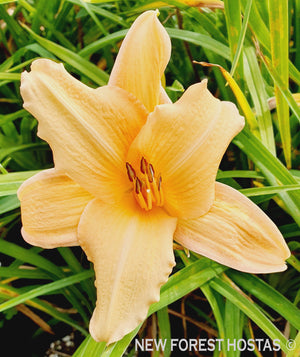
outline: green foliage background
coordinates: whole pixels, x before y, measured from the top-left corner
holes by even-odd
[[[39,323],[44,329],[53,328],[60,322],[87,337],[73,356],[122,356],[126,349],[130,356],[134,355],[134,348],[130,343],[140,328],[110,347],[94,342],[88,334],[88,323],[95,303],[94,274],[78,249],[62,248],[49,252],[25,244],[17,233],[20,226],[19,202],[15,193],[22,182],[40,170],[52,167],[51,152],[47,144],[36,137],[37,121],[23,109],[19,89],[21,72],[29,67],[34,58],[44,57],[63,62],[68,70],[83,82],[93,87],[105,85],[121,41],[135,18],[146,9],[160,9],[160,17],[172,40],[172,57],[166,71],[166,89],[173,102],[181,96],[183,89],[205,77],[209,77],[209,89],[219,98],[236,102],[247,121],[246,128],[234,140],[223,159],[217,179],[238,189],[258,204],[275,222],[287,240],[292,253],[286,273],[257,276],[231,270],[205,258],[176,251],[177,267],[167,284],[162,288],[160,301],[150,307],[149,315],[156,312],[156,318],[149,319],[148,324],[157,326],[155,337],[170,338],[175,333],[168,305],[180,299],[184,305],[187,295],[193,291],[203,300],[187,300],[197,320],[206,326],[201,333],[210,328],[215,330],[219,338],[228,339],[253,338],[264,335],[280,341],[281,349],[290,357],[300,356],[300,314],[297,306],[300,299],[299,259],[300,189],[299,123],[300,119],[299,94],[300,76],[300,0],[242,0],[202,1],[203,6],[191,7],[180,1],[109,1],[95,0],[90,3],[79,0],[0,0],[0,225],[1,229],[0,248],[4,263],[0,268],[0,326],[5,326],[5,320],[12,319],[24,304],[31,310],[31,316],[41,316],[46,326]],[[240,357],[240,351],[229,351],[223,346],[222,351],[210,352],[212,356]],[[192,60],[217,64],[228,71],[226,80],[218,67],[203,67]],[[62,309],[49,301],[58,301],[76,310],[76,315]],[[287,339],[295,339],[294,349],[288,350]],[[33,337],[38,342],[42,333],[40,329]],[[256,348],[252,356],[263,356]],[[170,356],[171,352],[168,347],[163,355]],[[145,336],[146,330],[142,328],[139,337]]]

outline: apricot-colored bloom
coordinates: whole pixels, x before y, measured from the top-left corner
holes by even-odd
[[[262,273],[280,271],[286,268],[284,261],[289,255],[289,251],[278,229],[262,211],[243,195],[228,186],[215,182],[216,173],[221,159],[230,141],[243,127],[244,121],[234,104],[215,99],[207,89],[205,80],[188,88],[178,101],[173,105],[159,82],[170,57],[171,46],[169,37],[157,18],[156,11],[148,11],[139,16],[126,36],[115,63],[108,86],[92,89],[81,83],[66,72],[63,65],[44,59],[34,61],[30,73],[23,72],[21,90],[25,108],[36,117],[39,123],[38,135],[48,142],[53,152],[55,167],[37,174],[22,185],[18,193],[21,203],[24,239],[31,244],[47,248],[81,245],[96,270],[97,304],[90,323],[90,332],[95,340],[111,343],[120,339],[145,319],[150,304],[159,300],[160,286],[166,282],[174,264],[173,239],[187,248],[236,269],[254,273]]]

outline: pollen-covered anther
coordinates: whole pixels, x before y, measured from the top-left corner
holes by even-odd
[[[136,176],[136,174],[134,170],[131,166],[130,164],[126,163],[127,174],[130,181],[133,182],[135,180]]]
[[[162,185],[162,180],[161,175],[156,176],[152,164],[148,163],[146,159],[143,156],[138,169],[136,171],[127,161],[126,165],[127,173],[129,179],[133,184],[133,193],[136,200],[139,203],[140,207],[148,211],[152,209],[153,205],[162,206],[164,202],[163,196]]]

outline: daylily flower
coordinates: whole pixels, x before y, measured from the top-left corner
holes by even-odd
[[[53,152],[54,168],[39,173],[23,183],[18,193],[21,205],[24,238],[28,243],[46,248],[80,245],[94,265],[96,275],[97,303],[90,324],[90,332],[95,340],[111,343],[120,339],[145,319],[150,304],[159,300],[160,286],[166,282],[175,262],[173,252],[173,239],[188,249],[236,269],[253,273],[268,273],[287,269],[284,262],[290,253],[278,229],[264,213],[248,199],[230,187],[215,181],[219,163],[230,141],[243,127],[244,121],[234,104],[216,99],[207,89],[207,80],[189,87],[179,100],[173,105],[159,82],[170,57],[171,46],[169,37],[157,18],[156,11],[147,11],[137,18],[124,40],[112,71],[108,85],[94,90],[81,83],[66,72],[63,65],[44,59],[34,60],[30,73],[23,72],[21,90],[25,108],[38,119],[38,136],[48,142]]]

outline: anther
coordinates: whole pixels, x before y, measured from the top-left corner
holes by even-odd
[[[138,179],[140,178],[136,178],[135,185],[135,190],[136,194],[140,194],[142,187],[142,182]]]
[[[144,174],[146,173],[148,164],[145,158],[143,157],[142,157],[140,165],[140,171]]]
[[[136,176],[135,170],[132,167],[127,161],[126,164],[127,174],[130,181],[133,182],[135,180]]]
[[[161,185],[162,181],[162,177],[160,175],[158,184],[159,200],[159,205],[162,206],[163,206],[164,202],[164,196],[163,191]]]
[[[161,189],[162,178],[163,177],[159,176],[158,183],[158,191],[162,190]]]
[[[152,183],[154,179],[154,174],[155,174],[152,164],[149,164],[149,169],[147,173],[148,173],[148,178],[150,183]]]

